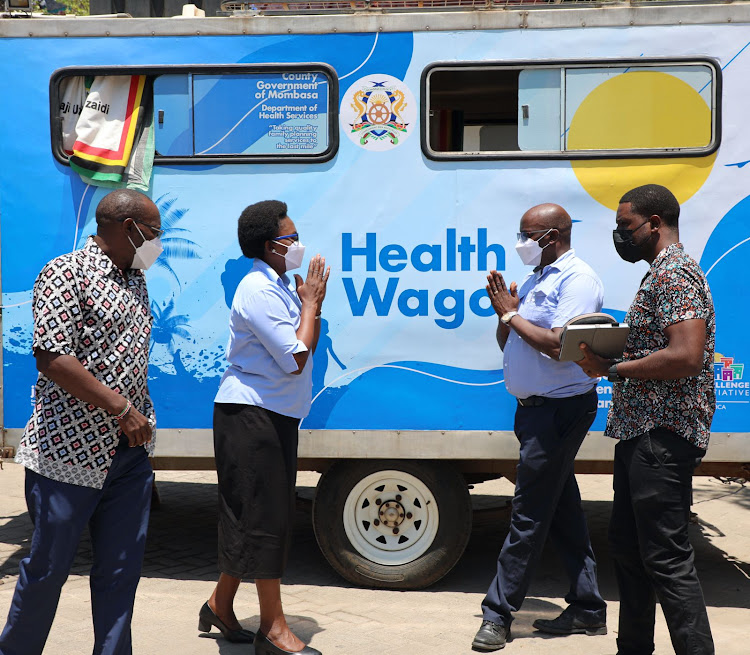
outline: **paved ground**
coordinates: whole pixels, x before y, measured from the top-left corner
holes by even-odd
[[[455,569],[434,587],[420,592],[398,592],[355,588],[336,576],[318,551],[310,521],[310,504],[316,475],[300,474],[300,502],[292,556],[283,588],[285,608],[298,634],[327,655],[457,655],[471,653],[469,645],[480,620],[479,605],[493,573],[495,557],[507,529],[508,514],[502,508],[513,490],[505,480],[477,485],[473,492],[476,507],[474,527],[468,549]],[[215,580],[215,474],[202,472],[158,472],[162,508],[152,514],[148,549],[135,609],[133,628],[136,655],[251,655],[253,648],[198,634],[197,611],[211,591]],[[698,522],[690,528],[719,655],[746,655],[750,614],[750,486],[698,477],[694,496]],[[504,653],[615,655],[617,599],[611,564],[606,552],[606,526],[610,510],[611,478],[591,475],[579,477],[599,566],[601,589],[609,604],[609,635],[548,638],[533,630],[530,623],[539,616],[554,617],[564,605],[565,579],[553,552],[545,552],[528,599],[514,624],[514,640]],[[6,461],[0,479],[0,621],[6,616],[18,570],[18,563],[29,547],[30,525],[23,497],[23,469]],[[91,546],[84,540],[62,598],[45,655],[86,655],[92,651],[87,573]],[[244,584],[235,605],[243,626],[257,628],[257,601],[252,584]],[[657,655],[673,653],[663,619],[658,611]]]

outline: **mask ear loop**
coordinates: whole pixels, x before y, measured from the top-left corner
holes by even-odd
[[[143,240],[144,244],[147,240],[138,226],[138,224],[133,219],[133,224],[136,228]],[[137,250],[138,247],[133,242],[129,235],[128,234],[128,239],[133,247]]]
[[[133,220],[133,225],[135,226],[143,240],[144,244],[146,240],[145,237],[140,230],[134,220],[131,217],[131,220]],[[136,246],[132,240],[129,234],[128,233],[127,237],[129,241],[137,253],[139,246]]]
[[[545,234],[540,237],[537,241],[537,243],[547,236],[551,231],[556,230],[559,234],[559,230],[556,229],[558,228],[549,228]],[[539,246],[542,250],[546,249],[549,245],[552,245],[552,242],[550,242],[544,246]]]
[[[276,251],[275,249],[271,248],[271,252],[278,255],[283,257],[284,256],[283,254]],[[277,243],[286,247],[287,247],[288,250],[289,248],[290,247],[285,245],[287,244],[283,244],[279,242],[273,241],[271,242],[273,243]]]
[[[272,239],[268,239],[273,243],[277,243],[281,246],[283,246],[288,250],[289,250],[289,246],[288,246],[284,243],[279,242],[281,241],[273,241]],[[280,257],[285,256],[281,253],[271,248],[271,252],[275,255],[277,255]]]

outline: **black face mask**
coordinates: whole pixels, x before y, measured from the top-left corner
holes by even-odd
[[[624,260],[631,263],[635,263],[643,259],[641,245],[634,244],[633,237],[634,233],[650,221],[645,221],[634,230],[626,229],[617,229],[613,230],[613,240],[615,248],[619,256]]]

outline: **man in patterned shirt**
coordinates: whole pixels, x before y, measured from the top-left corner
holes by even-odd
[[[68,576],[82,532],[88,523],[94,559],[90,578],[96,654],[127,655],[132,652],[130,629],[133,604],[144,552],[153,474],[148,460],[156,420],[146,384],[152,318],[143,272],[160,254],[160,212],[146,196],[131,190],[117,190],[104,197],[96,209],[97,232],[81,249],[54,259],[43,268],[34,285],[33,302],[34,323],[33,350],[39,372],[35,405],[15,459],[26,467],[25,497],[34,528],[30,554],[23,561],[5,629],[0,636],[0,655],[36,655],[42,652],[54,618],[62,586]]]
[[[688,532],[692,472],[707,448],[715,404],[713,371],[715,323],[713,301],[706,279],[698,264],[684,252],[678,233],[679,203],[669,190],[659,185],[645,185],[627,192],[620,201],[613,238],[617,252],[626,262],[647,261],[650,265],[625,319],[630,331],[621,363],[600,358],[583,344],[584,358],[579,364],[591,377],[606,376],[613,382],[613,397],[605,434],[619,440],[614,452],[614,496],[609,535],[620,595],[618,655],[650,655],[654,649],[655,600],[659,598],[676,655],[713,655],[714,648],[703,594],[694,564],[694,555]]]

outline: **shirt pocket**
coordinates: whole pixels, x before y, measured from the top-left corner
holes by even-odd
[[[557,290],[546,285],[541,284],[529,291],[524,302],[524,316],[529,320],[536,325],[547,329],[551,328],[556,311],[558,302],[558,295]]]

